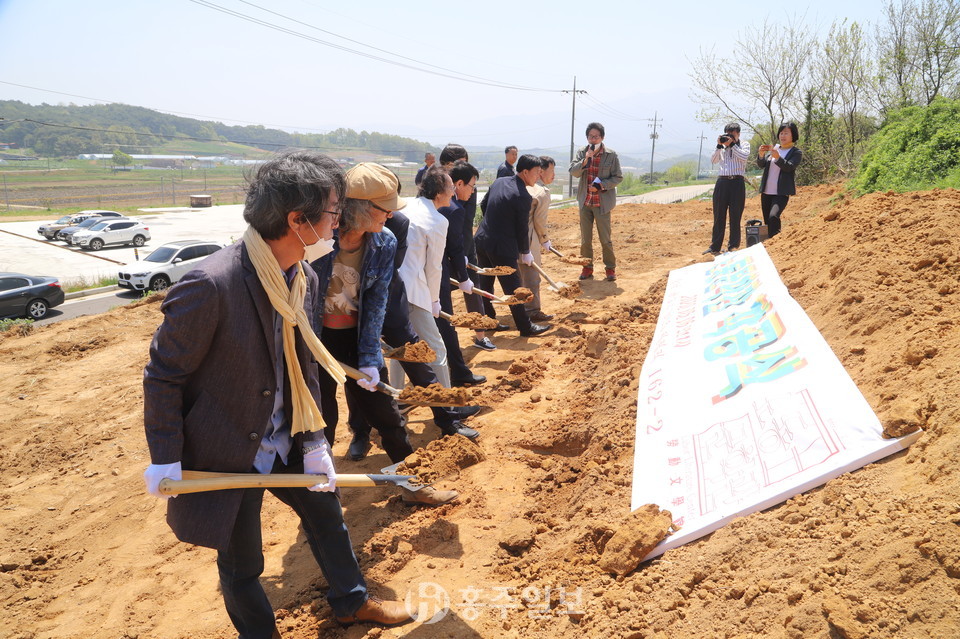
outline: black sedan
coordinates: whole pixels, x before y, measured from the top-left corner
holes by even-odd
[[[44,318],[47,314],[49,309],[64,302],[65,296],[58,279],[53,277],[24,275],[18,273],[0,272],[0,317],[25,317],[36,320]]]

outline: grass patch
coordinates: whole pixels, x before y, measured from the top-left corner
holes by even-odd
[[[62,280],[61,285],[65,293],[71,293],[94,288],[98,288],[117,285],[118,280],[118,276],[78,276],[78,277]]]
[[[23,336],[29,334],[34,328],[34,320],[30,319],[18,318],[20,319],[6,319],[0,320],[0,333],[8,333],[15,335]]]

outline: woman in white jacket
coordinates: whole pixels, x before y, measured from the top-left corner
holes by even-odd
[[[404,283],[409,304],[409,317],[415,331],[436,353],[436,359],[431,364],[440,383],[445,387],[450,387],[450,378],[445,347],[434,320],[440,313],[439,293],[441,277],[441,265],[443,258],[448,224],[447,219],[436,210],[449,205],[455,192],[451,177],[440,166],[434,165],[427,170],[420,184],[420,191],[416,199],[409,200],[404,212],[410,222],[407,239],[408,249],[398,272]],[[391,380],[398,385],[403,373],[397,365],[391,368]]]

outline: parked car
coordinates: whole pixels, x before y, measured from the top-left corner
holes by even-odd
[[[150,238],[149,228],[139,221],[128,219],[120,219],[113,221],[102,221],[87,229],[74,233],[72,243],[85,249],[98,250],[108,245],[118,245],[131,244],[137,247],[143,246]]]
[[[54,240],[58,232],[70,226],[76,225],[85,220],[92,217],[123,217],[120,213],[106,210],[85,210],[77,213],[63,216],[54,222],[45,223],[38,228],[38,233],[48,240]]]
[[[82,221],[78,224],[64,228],[56,233],[56,239],[64,242],[68,245],[72,244],[72,239],[75,233],[81,230],[88,229],[100,222],[116,220],[129,219],[123,216],[117,217],[107,217],[95,216]]]
[[[37,320],[41,319],[47,315],[49,309],[64,302],[65,296],[58,279],[54,277],[25,275],[20,273],[2,272],[0,276],[0,317],[25,317]]]
[[[222,244],[213,241],[183,240],[162,245],[149,254],[144,260],[127,266],[118,276],[118,286],[133,290],[148,290],[161,291],[180,280],[182,276],[194,268],[201,259],[223,248]]]

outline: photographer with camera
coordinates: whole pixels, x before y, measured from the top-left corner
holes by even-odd
[[[779,144],[773,146],[766,144],[760,146],[757,159],[757,166],[764,169],[760,184],[761,204],[764,224],[768,225],[768,237],[772,237],[779,233],[781,228],[780,216],[787,204],[790,196],[795,194],[795,170],[802,160],[802,151],[794,145],[799,137],[797,125],[791,121],[780,125],[778,132]]]
[[[744,174],[747,161],[750,156],[750,142],[740,140],[740,124],[733,122],[724,126],[724,133],[718,137],[716,149],[711,159],[712,164],[719,164],[719,172],[713,195],[713,226],[711,244],[702,254],[719,254],[722,247],[728,209],[729,215],[730,234],[727,251],[739,248],[741,234],[740,224],[745,202],[745,187]]]

